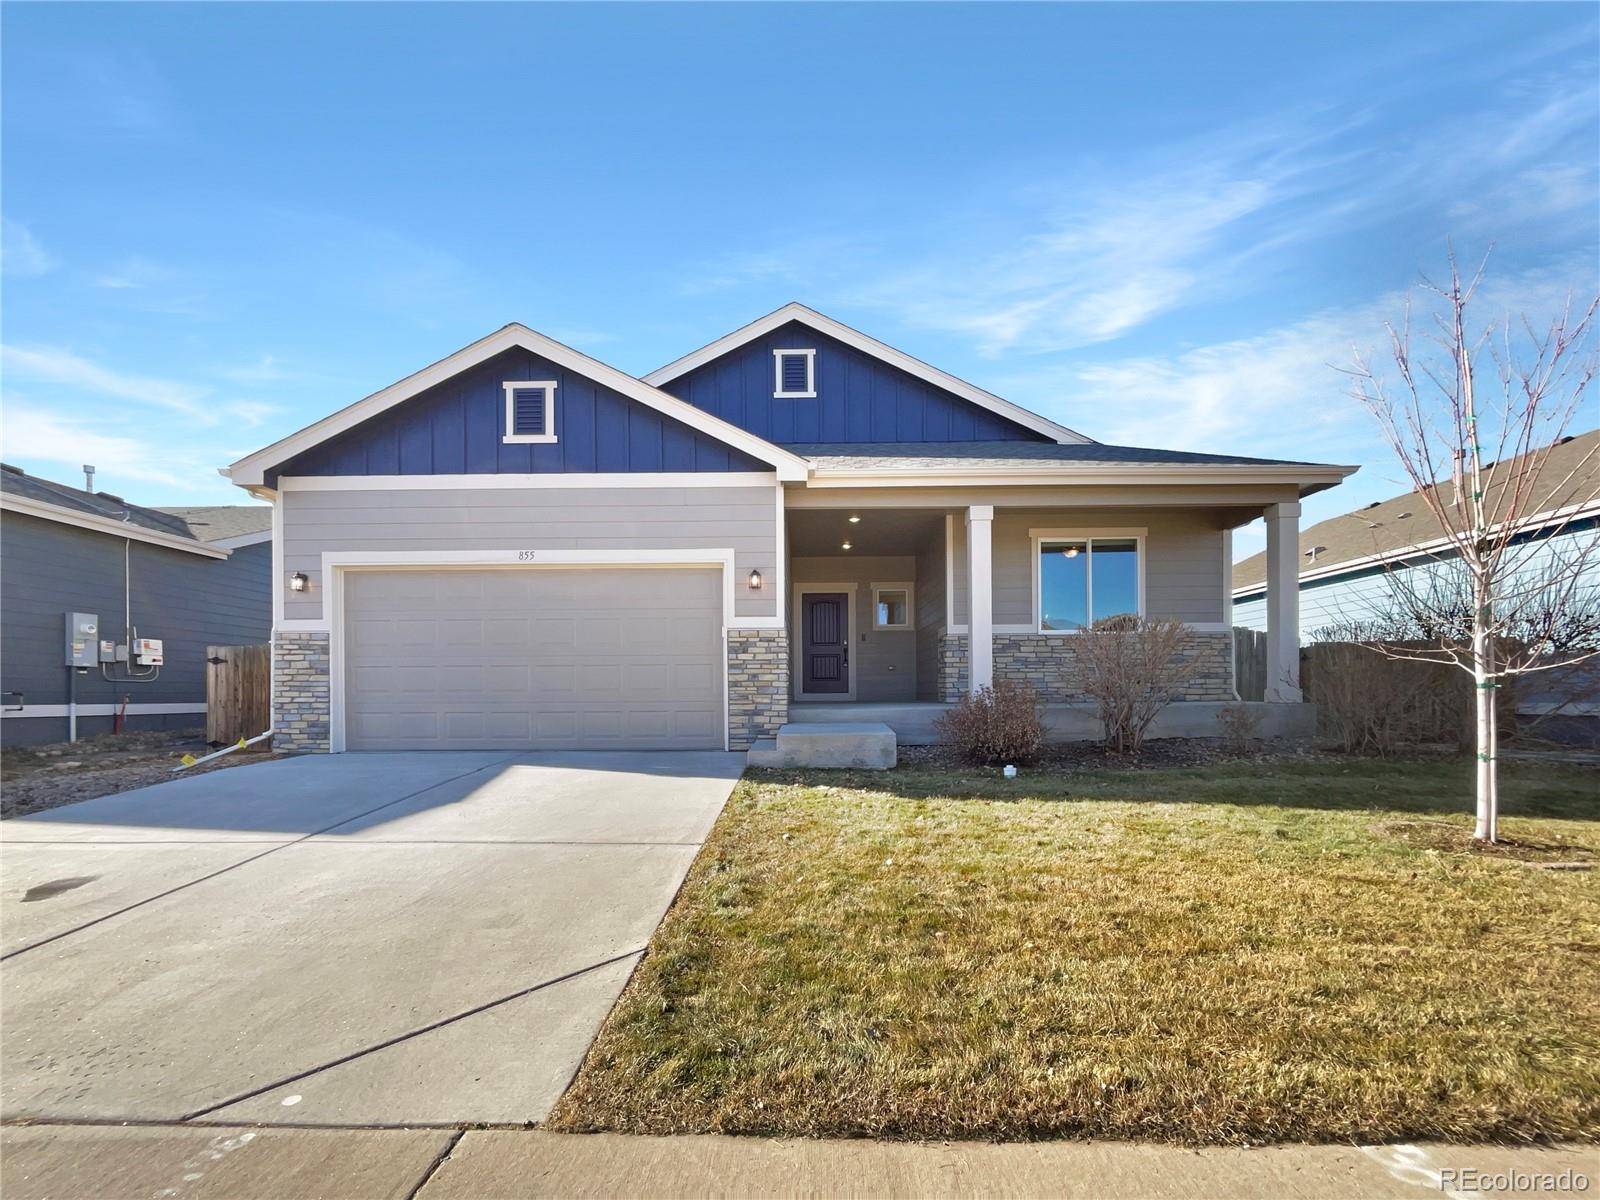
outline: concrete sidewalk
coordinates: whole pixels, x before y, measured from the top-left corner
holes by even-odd
[[[1064,1197],[1070,1200],[1368,1200],[1576,1195],[1600,1189],[1600,1150],[1591,1145],[1541,1149],[1442,1145],[1341,1146],[1190,1149],[1145,1144],[1064,1142],[1018,1144],[779,1140],[701,1136],[670,1138],[504,1131],[390,1130],[215,1127],[13,1126],[0,1131],[0,1190],[8,1200],[44,1200],[49,1197],[168,1197],[178,1200],[293,1200],[306,1197],[486,1200],[533,1197]],[[1566,1192],[1539,1183],[1567,1172]]]

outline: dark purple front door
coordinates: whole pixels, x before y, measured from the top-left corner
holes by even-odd
[[[805,694],[847,694],[849,690],[848,596],[844,593],[805,593],[802,598],[802,689]]]

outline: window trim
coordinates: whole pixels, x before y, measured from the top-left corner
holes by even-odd
[[[916,618],[914,584],[910,582],[871,583],[872,627],[874,631],[912,631],[916,629]],[[881,592],[904,592],[906,599],[906,622],[901,624],[885,624],[879,622],[878,611]]]
[[[1051,543],[1081,541],[1091,545],[1086,575],[1087,603],[1092,624],[1092,542],[1099,540],[1133,540],[1136,544],[1136,616],[1142,621],[1146,615],[1147,596],[1146,577],[1148,528],[1136,528],[1057,529],[1053,528],[1030,529],[1032,589],[1032,625],[1034,632],[1052,636],[1075,636],[1084,633],[1085,629],[1049,629],[1042,626],[1042,588],[1041,557],[1043,549]]]
[[[503,382],[505,402],[505,417],[502,441],[509,444],[548,444],[557,442],[557,380],[517,380]],[[515,432],[514,410],[516,390],[542,388],[546,395],[546,432],[539,434],[519,434]]]
[[[772,351],[774,358],[774,398],[815,398],[817,393],[815,387],[815,349],[791,348],[776,348]],[[806,373],[807,385],[805,391],[785,391],[783,376],[784,358],[788,356],[804,356],[806,363]]]

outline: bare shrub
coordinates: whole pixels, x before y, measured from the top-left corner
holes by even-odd
[[[1263,718],[1261,711],[1244,702],[1227,705],[1218,710],[1217,719],[1219,734],[1228,750],[1235,753],[1244,753],[1254,748],[1261,739],[1261,730]]]
[[[1043,742],[1043,711],[1037,691],[1024,682],[1001,681],[963,697],[956,707],[940,716],[935,727],[941,739],[955,747],[965,759],[978,763],[1024,763],[1036,757]]]
[[[1347,753],[1390,756],[1424,743],[1453,742],[1472,744],[1475,699],[1470,678],[1461,676],[1453,667],[1399,657],[1409,643],[1319,642],[1307,647],[1302,662],[1305,699],[1317,705],[1319,734]],[[1498,698],[1502,726],[1514,723],[1515,699],[1511,688]]]
[[[1181,691],[1198,667],[1198,661],[1184,657],[1181,652],[1187,629],[1181,621],[1118,617],[1083,632],[1078,643],[1084,672],[1083,689],[1097,704],[1107,746],[1120,753],[1137,754],[1154,719]]]

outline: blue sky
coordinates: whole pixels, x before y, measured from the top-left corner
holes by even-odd
[[[1371,424],[1327,365],[1376,340],[1420,271],[1441,268],[1447,236],[1470,258],[1493,246],[1489,307],[1540,315],[1600,285],[1600,30],[1593,5],[601,5],[517,6],[6,4],[3,17],[4,455],[28,470],[70,481],[92,460],[103,488],[149,504],[242,500],[215,469],[515,319],[640,374],[794,298],[1101,440],[1364,464],[1355,481],[1307,504],[1314,519],[1402,489]]]

